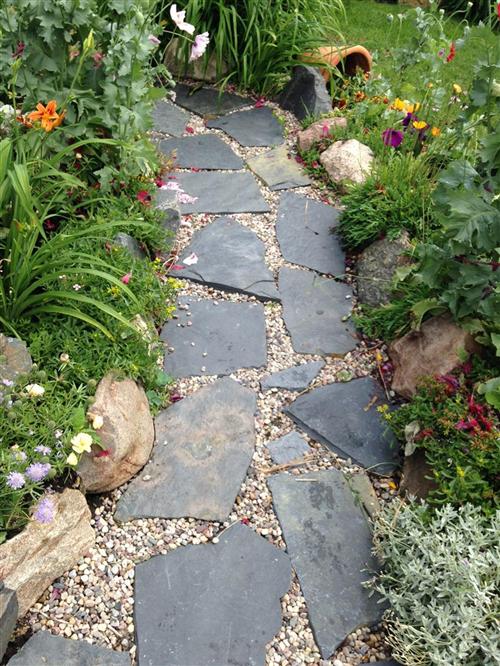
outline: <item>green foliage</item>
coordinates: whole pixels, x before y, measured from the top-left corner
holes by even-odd
[[[341,200],[345,207],[340,220],[339,231],[346,247],[353,249],[362,247],[384,235],[393,236],[397,235],[403,230],[407,230],[412,237],[425,238],[432,220],[430,208],[432,187],[432,171],[424,156],[414,157],[410,154],[394,154],[377,164],[375,172],[364,183],[350,186],[347,194]]]
[[[437,487],[429,496],[430,505],[447,504],[460,505],[466,502],[481,506],[485,512],[489,512],[499,505],[498,482],[500,471],[500,420],[494,410],[478,398],[472,378],[463,373],[426,379],[410,402],[394,412],[385,415],[390,427],[401,442],[406,442],[406,454],[410,455],[416,447],[423,449]]]
[[[500,529],[500,510],[490,517],[483,516],[479,509],[467,504],[460,508],[444,505],[430,519],[425,506],[392,504],[381,511],[378,515],[374,531],[374,549],[382,564],[382,570],[370,586],[378,591],[392,608],[385,614],[389,627],[389,639],[395,659],[406,666],[447,666],[463,664],[469,666],[493,666],[498,660],[498,619],[500,611],[498,588],[500,581],[498,564],[500,556],[498,536]]]
[[[464,19],[471,22],[477,22],[481,21],[493,28],[498,24],[498,18],[496,12],[496,7],[497,3],[491,0],[477,0],[474,2],[469,2],[469,0],[440,0],[439,7],[443,8],[446,12],[460,19]]]
[[[208,31],[211,38],[207,59],[214,53],[216,60],[218,76],[225,84],[232,83],[243,89],[251,89],[263,94],[275,92],[284,82],[303,53],[313,51],[318,47],[330,42],[332,37],[338,33],[338,19],[343,11],[342,0],[277,0],[273,2],[262,0],[188,0],[185,6],[189,22],[196,25],[200,32]]]

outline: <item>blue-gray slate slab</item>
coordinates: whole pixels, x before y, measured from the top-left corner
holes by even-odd
[[[180,83],[175,86],[176,100],[176,104],[189,110],[201,116],[209,116],[223,114],[253,104],[253,100],[228,92],[221,92],[214,88],[195,86]]]
[[[162,211],[163,215],[162,225],[164,229],[175,235],[179,229],[181,220],[180,209],[177,199],[177,195],[176,191],[159,188],[156,192],[155,207]]]
[[[162,100],[157,102],[153,111],[153,127],[154,131],[162,134],[166,134],[179,137],[183,135],[185,129],[189,122],[190,117],[188,113],[170,101],[166,100]]]
[[[285,145],[281,145],[262,154],[248,159],[247,163],[250,169],[273,191],[303,187],[311,184],[311,181],[303,169],[292,156],[289,155]]]
[[[290,367],[265,377],[261,380],[260,384],[263,391],[275,388],[279,388],[291,391],[300,391],[306,389],[309,385],[316,377],[325,365],[325,361],[312,361],[299,365]]]
[[[210,172],[192,173],[182,172],[177,174],[177,181],[182,189],[189,195],[197,199],[192,203],[185,203],[180,206],[182,214],[201,213],[229,214],[234,213],[258,213],[269,212],[270,208],[264,199],[255,179],[250,173],[242,172],[233,173],[219,172]]]
[[[159,145],[160,151],[169,157],[175,150],[175,166],[181,168],[192,168],[212,170],[235,170],[242,169],[244,165],[243,161],[222,139],[212,134],[199,135],[177,138],[176,137],[160,140]]]
[[[179,299],[178,318],[169,320],[163,328],[159,337],[175,350],[165,354],[164,370],[173,377],[183,377],[205,375],[227,375],[241,368],[258,367],[265,366],[267,361],[265,316],[263,304],[257,303],[236,302],[204,300],[196,301],[191,298],[184,297]],[[181,309],[187,305],[188,309]]]
[[[181,256],[180,264],[193,253],[198,257],[198,262],[176,271],[175,276],[179,278],[185,278],[226,291],[235,291],[256,296],[263,300],[279,300],[279,293],[272,274],[265,262],[265,245],[254,232],[230,218],[219,218],[195,232],[190,243]]]
[[[272,441],[267,444],[272,460],[279,465],[286,464],[299,459],[312,451],[304,437],[295,431],[292,431],[280,438]]]
[[[345,275],[345,255],[335,230],[339,219],[339,211],[331,206],[291,192],[286,192],[281,195],[276,224],[276,232],[282,255],[288,261],[320,272],[337,276]]]
[[[18,605],[16,592],[5,586],[0,579],[0,662],[5,652],[9,641],[9,640],[17,622],[18,612]]]
[[[363,511],[356,503],[342,472],[334,469],[303,474],[298,477],[285,473],[274,476],[269,479],[274,505],[292,563],[297,574],[306,602],[313,631],[323,658],[328,659],[350,633],[363,625],[370,625],[379,621],[382,613],[375,596],[370,597],[369,592],[362,584],[377,567],[371,553],[371,532]]]
[[[189,545],[168,554],[154,557],[136,566],[134,612],[136,629],[138,666],[264,666],[266,645],[280,629],[282,621],[280,599],[288,590],[291,582],[291,567],[288,555],[240,523],[224,531],[216,544]]]
[[[314,272],[284,267],[279,272],[279,290],[283,306],[283,315],[286,326],[290,334],[293,348],[297,353],[328,355],[328,354],[343,355],[356,347],[355,328],[350,319],[352,307],[352,290],[350,286],[318,275]]]
[[[222,130],[243,146],[250,147],[276,146],[284,142],[284,138],[283,127],[277,119],[272,110],[268,107],[263,107],[242,111],[238,111],[232,114],[215,119],[207,122],[207,127]]]
[[[119,652],[91,644],[85,641],[68,639],[50,634],[48,631],[39,631],[30,638],[16,655],[10,659],[7,666],[130,666],[131,662],[129,654],[125,652]]]
[[[155,419],[155,444],[151,461],[129,485],[118,502],[115,518],[122,522],[133,519],[154,517],[173,518],[189,517],[223,522],[229,515],[253,455],[255,443],[254,416],[256,409],[256,394],[230,378],[226,377],[216,381],[162,411]]]
[[[385,394],[379,384],[372,377],[364,377],[345,382],[339,382],[316,388],[300,396],[284,410],[302,430],[344,458],[350,458],[359,465],[377,474],[388,474],[397,467],[399,459],[399,445],[376,408],[387,402]]]

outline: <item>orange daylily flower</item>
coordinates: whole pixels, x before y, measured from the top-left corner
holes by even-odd
[[[36,110],[28,114],[28,118],[33,122],[40,121],[42,127],[46,132],[50,132],[53,129],[61,124],[64,118],[65,113],[58,114],[56,110],[57,104],[55,100],[50,100],[45,107],[41,102],[37,104]]]

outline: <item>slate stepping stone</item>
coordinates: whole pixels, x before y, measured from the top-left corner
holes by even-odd
[[[344,383],[340,382],[322,386],[300,396],[284,410],[302,430],[344,458],[348,457],[360,465],[378,474],[388,474],[398,466],[399,448],[394,437],[388,429],[376,407],[387,403],[385,394],[377,382],[369,376]]]
[[[270,208],[262,196],[256,181],[250,173],[218,173],[177,173],[177,181],[182,189],[191,196],[196,197],[196,201],[190,204],[181,204],[181,214],[200,213],[216,213],[220,214],[241,213],[258,213],[269,212]]]
[[[0,580],[0,663],[5,652],[12,633],[17,622],[18,614],[18,604],[16,592],[13,590],[4,586],[3,581]]]
[[[219,218],[195,233],[191,242],[183,254],[179,264],[183,264],[184,259],[195,252],[199,262],[193,265],[187,265],[181,270],[176,271],[175,277],[185,278],[227,291],[236,291],[256,296],[265,300],[279,300],[279,294],[272,274],[265,262],[265,245],[254,232],[229,218]]]
[[[175,166],[181,168],[188,168],[234,170],[242,169],[244,165],[242,159],[221,139],[214,135],[202,135],[177,138],[171,138],[160,141],[159,150],[168,156],[176,151]]]
[[[155,557],[136,566],[134,611],[137,636],[137,658],[140,666],[264,666],[266,645],[280,629],[282,621],[280,599],[288,590],[291,582],[291,565],[286,554],[242,524],[235,524],[222,534],[217,544],[189,545],[168,554]]]
[[[189,517],[223,522],[229,515],[253,455],[255,443],[254,416],[256,409],[256,398],[255,393],[229,378],[223,378],[165,409],[155,419],[156,438],[152,459],[128,487],[118,502],[115,518],[122,522],[133,519],[153,517],[174,518]]]
[[[371,555],[371,532],[362,509],[357,505],[342,473],[338,470],[332,469],[302,475],[298,477],[284,473],[271,477],[269,482],[274,504],[292,562],[297,574],[306,602],[313,631],[323,658],[327,659],[352,631],[365,624],[369,625],[379,621],[382,612],[376,598],[369,596],[369,591],[361,586],[370,576],[370,571],[376,570],[376,563]]]
[[[283,305],[283,314],[286,326],[290,334],[294,350],[299,353],[314,354],[331,354],[342,355],[354,349],[357,343],[354,326],[349,318],[352,307],[352,290],[350,286],[319,276],[313,272],[282,267],[279,274],[279,290]]]
[[[332,206],[292,193],[287,193],[282,194],[277,216],[276,231],[281,253],[287,261],[307,267],[320,272],[340,276],[345,275],[345,255],[342,249],[338,236],[333,232],[338,223],[339,211]]]
[[[273,388],[280,388],[292,391],[298,391],[306,389],[309,385],[316,377],[325,364],[325,361],[313,361],[311,362],[291,367],[267,376],[260,382],[261,388],[264,391]]]
[[[82,640],[73,640],[53,635],[46,631],[39,631],[31,637],[8,663],[9,666],[130,666],[131,662],[129,654],[125,652],[118,652],[88,643]]]
[[[223,114],[253,104],[252,100],[232,93],[226,92],[220,93],[220,91],[214,88],[190,86],[180,83],[175,87],[176,99],[176,104],[189,110],[201,116]]]
[[[252,158],[247,161],[249,167],[272,191],[306,186],[312,183],[301,167],[294,159],[289,157],[286,146],[280,146],[265,153]]]
[[[259,303],[216,302],[211,300],[193,301],[184,297],[179,300],[178,319],[169,320],[161,332],[161,337],[174,351],[166,355],[164,367],[166,372],[174,377],[183,377],[203,375],[227,375],[241,368],[258,367],[265,366],[267,361],[264,307]],[[181,309],[188,304],[189,310]],[[188,322],[192,322],[192,326],[187,326]]]
[[[354,473],[347,476],[348,484],[354,495],[355,499],[359,499],[371,519],[374,519],[380,508],[379,500],[368,474],[365,471],[360,473]]]
[[[164,216],[162,223],[162,227],[173,234],[176,234],[180,226],[181,218],[179,205],[177,201],[177,192],[170,190],[166,190],[159,188],[156,193],[155,207],[162,211]]]
[[[160,100],[156,105],[153,111],[153,128],[155,132],[181,137],[185,131],[186,126],[189,124],[190,117],[188,113],[171,102],[166,100]]]
[[[295,431],[292,431],[284,436],[267,444],[272,459],[277,465],[286,464],[290,462],[301,458],[312,451],[304,437]]]
[[[275,146],[284,142],[283,128],[269,107],[263,107],[242,111],[238,111],[230,115],[224,116],[207,122],[207,127],[223,130],[227,134],[240,143],[240,145],[248,147]]]

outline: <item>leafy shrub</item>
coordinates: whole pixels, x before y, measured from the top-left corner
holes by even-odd
[[[416,448],[422,449],[429,464],[437,487],[429,496],[429,501],[432,505],[447,504],[460,505],[466,502],[482,507],[485,512],[490,512],[499,505],[500,453],[500,421],[496,412],[477,396],[474,384],[477,371],[471,376],[463,373],[424,379],[416,395],[409,402],[393,412],[384,414],[390,427],[401,442],[406,443],[406,454],[410,455]],[[474,370],[468,362],[464,367],[469,372]]]
[[[407,230],[412,237],[422,238],[426,236],[431,220],[430,206],[431,202],[432,180],[429,166],[424,157],[414,157],[410,154],[393,156],[377,164],[375,173],[363,183],[350,186],[348,192],[342,199],[344,207],[339,226],[339,232],[346,247],[356,250],[385,235],[397,235],[403,230]]]
[[[199,27],[200,31],[208,31],[212,39],[207,56],[214,54],[216,59],[218,75],[226,83],[234,83],[242,89],[251,89],[267,95],[281,86],[303,53],[313,51],[318,47],[331,42],[331,37],[339,33],[337,18],[343,10],[342,0],[276,0],[272,2],[265,0],[187,0],[185,7],[189,21]]]
[[[382,571],[372,585],[392,607],[386,615],[389,626],[389,639],[395,659],[406,666],[447,666],[463,664],[469,666],[492,666],[498,661],[498,618],[500,611],[498,588],[500,581],[498,563],[500,556],[498,536],[500,529],[500,510],[488,518],[481,514],[479,509],[467,504],[459,508],[446,505],[438,509],[430,520],[425,505],[392,505],[379,512],[374,531],[374,549],[382,564]]]

